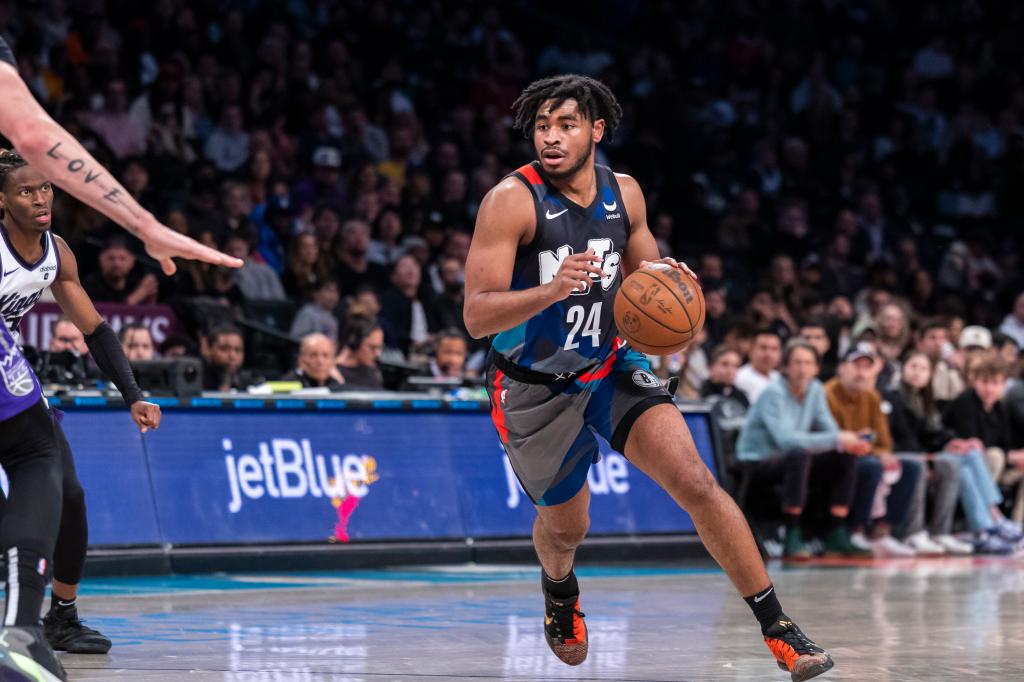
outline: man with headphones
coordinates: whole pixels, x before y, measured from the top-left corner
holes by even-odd
[[[384,347],[384,333],[376,319],[357,315],[349,318],[343,334],[343,347],[337,359],[338,367],[345,381],[345,386],[381,390],[384,384],[378,361]]]

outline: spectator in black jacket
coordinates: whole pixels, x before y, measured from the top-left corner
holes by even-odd
[[[1016,446],[1009,412],[1002,400],[1005,391],[1006,375],[1005,367],[998,358],[989,357],[976,364],[972,372],[972,387],[967,389],[949,403],[944,410],[943,417],[944,423],[957,437],[971,440],[973,447],[983,448],[992,479],[1007,486],[1017,486],[1013,511],[1014,520],[1024,514],[1024,496],[1020,482],[1024,471],[1024,450]],[[1024,539],[1019,521],[1009,521],[1000,515],[995,528],[999,537],[1011,544]]]
[[[424,299],[420,297],[421,268],[416,259],[410,255],[404,255],[396,262],[392,275],[392,287],[381,296],[381,309],[380,318],[385,337],[385,343],[388,347],[397,348],[407,355],[414,346],[431,340],[431,335],[438,327],[433,301]]]
[[[744,391],[735,386],[736,375],[742,362],[742,358],[738,350],[730,346],[720,345],[712,353],[710,368],[710,375],[701,388],[701,397],[707,397],[716,395],[732,399],[738,402],[747,410],[750,406],[750,402]]]
[[[921,477],[919,486],[928,486],[931,499],[931,514],[927,530],[931,540],[943,553],[958,554],[971,554],[973,546],[952,536],[952,526],[958,498],[961,491],[961,468],[966,469],[968,477],[976,470],[988,475],[986,465],[980,450],[972,449],[967,441],[953,438],[951,433],[943,426],[931,389],[931,362],[925,353],[911,352],[904,360],[898,387],[883,392],[882,409],[887,415],[893,442],[893,450],[903,455],[915,455],[925,464],[930,462],[932,469],[930,478]],[[935,548],[926,546],[925,537],[919,534],[924,527],[925,510],[918,505],[914,505],[909,516],[907,542],[921,553],[934,553]],[[922,500],[924,496],[914,495],[914,500]]]

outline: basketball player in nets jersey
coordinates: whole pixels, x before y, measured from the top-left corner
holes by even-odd
[[[2,149],[0,158],[0,315],[9,334],[17,343],[21,318],[28,312],[46,289],[50,288],[63,311],[83,333],[92,356],[103,373],[115,383],[131,412],[131,418],[143,431],[160,426],[160,406],[143,401],[127,359],[113,329],[101,318],[80,283],[76,259],[64,240],[50,232],[53,193],[50,181],[15,152]],[[75,602],[84,565],[88,536],[84,493],[78,480],[69,446],[55,414],[53,428],[61,457],[62,483],[60,526],[53,558],[53,577],[51,609],[44,620],[46,637],[55,649],[78,653],[106,653],[111,645],[110,640],[82,623],[78,617]]]
[[[562,75],[529,84],[514,105],[515,125],[532,139],[538,159],[513,172],[488,193],[481,204],[466,268],[465,324],[474,338],[492,336],[491,366],[486,377],[493,421],[518,479],[537,508],[533,539],[542,569],[546,639],[557,657],[569,665],[581,664],[587,655],[588,637],[572,562],[589,526],[588,468],[598,456],[597,433],[667,491],[691,516],[702,540],[752,609],[778,665],[798,681],[817,676],[833,666],[830,655],[804,635],[783,612],[744,517],[701,460],[683,418],[666,389],[652,376],[647,358],[617,336],[612,307],[621,280],[636,269],[660,262],[687,269],[670,258],[661,258],[648,226],[644,196],[635,180],[595,163],[595,145],[614,133],[623,112],[606,85],[584,76]]]

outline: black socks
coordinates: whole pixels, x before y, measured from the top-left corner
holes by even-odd
[[[76,610],[76,598],[69,600],[62,600],[55,594],[51,594],[50,613],[61,616],[68,615]]]
[[[761,626],[763,632],[776,623],[783,614],[780,603],[778,599],[773,585],[769,585],[766,589],[756,594],[744,598],[744,600],[750,607]]]
[[[561,601],[577,597],[579,594],[579,589],[576,577],[572,570],[564,577],[558,580],[551,579],[542,568],[542,586],[544,590],[554,598]]]

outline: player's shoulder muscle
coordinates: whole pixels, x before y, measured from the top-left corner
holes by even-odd
[[[535,229],[536,217],[532,193],[522,182],[513,176],[509,176],[501,181],[485,195],[478,211],[474,238],[490,243],[509,241],[517,244],[526,243],[531,239]]]

